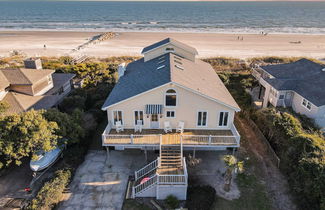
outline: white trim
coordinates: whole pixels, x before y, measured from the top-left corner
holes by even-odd
[[[164,107],[167,108],[176,108],[178,105],[178,96],[177,91],[173,88],[169,88],[165,91],[164,96]],[[166,103],[166,96],[169,95],[176,95],[176,105],[174,106],[167,106]],[[176,92],[174,93],[167,93],[168,90],[173,90]]]
[[[145,126],[145,117],[146,119],[144,110],[140,110],[136,109],[138,110],[133,110],[133,125],[136,126],[135,116],[135,112],[143,112],[143,116],[142,123],[143,121],[143,126]],[[123,115],[122,116],[123,118]]]
[[[176,110],[165,110],[165,118],[169,119],[172,118],[176,118]],[[167,116],[167,112],[174,112],[174,117],[169,117]]]
[[[196,117],[196,126],[197,128],[201,128],[208,127],[208,111],[206,110],[197,110]],[[198,118],[199,112],[203,112],[201,113],[206,112],[206,125],[204,126],[199,126],[198,123]]]
[[[114,117],[114,112],[117,111],[115,112],[121,111],[122,119],[119,120],[121,120],[121,124],[124,125],[124,115],[122,110],[113,110],[112,109],[111,114],[113,126],[115,126]]]
[[[209,99],[213,101],[223,105],[234,110],[239,112],[242,109],[234,107],[218,100],[204,94],[192,89],[179,84],[174,82],[170,82],[176,86],[180,87],[184,89],[197,94],[201,96]],[[228,90],[227,88],[228,93],[229,92]],[[230,93],[229,93],[230,95],[232,97]]]
[[[312,109],[312,103],[303,97],[302,96],[302,100],[301,105],[306,109],[309,111],[313,110]],[[308,107],[308,102],[310,105],[310,109],[308,109],[307,105]],[[303,104],[304,100],[306,101],[306,105]]]
[[[166,43],[158,46],[149,50],[145,52],[144,53],[142,49],[141,54],[144,55],[150,52],[156,50],[154,49],[160,48],[169,44],[173,46],[173,47],[177,47],[187,52],[192,53],[195,55],[198,55],[198,53],[196,49],[188,45],[185,47],[192,48],[194,49],[185,49],[182,47],[176,44],[176,45],[170,41]],[[180,44],[187,45],[183,43],[182,43]],[[150,46],[149,44],[148,48]],[[171,53],[173,53],[172,51]]]
[[[169,82],[162,85],[151,89],[141,93],[128,98],[118,102],[114,104],[112,104],[106,107],[102,108],[103,112],[104,111],[111,107],[119,104],[126,101],[130,100],[134,98],[145,94],[151,92],[155,90],[171,84],[177,86],[194,93],[218,103],[223,105],[236,111],[238,112],[242,109],[234,107],[211,97],[194,90],[190,88],[188,88],[184,86],[174,82]],[[172,108],[177,108],[175,107],[169,107]],[[230,93],[229,93],[231,97],[232,97]],[[229,92],[228,89],[227,91]],[[168,108],[167,106],[166,108]]]
[[[157,89],[161,88],[170,84],[171,84],[171,82],[167,82],[169,83],[166,83],[162,85],[151,89],[146,91],[133,96],[118,102],[110,105],[101,109],[104,111],[111,107],[119,104],[132,99],[136,97],[140,96],[153,91]]]
[[[219,111],[218,112],[217,123],[217,127],[222,128],[229,128],[229,124],[230,112],[228,111],[221,110]],[[227,125],[224,126],[224,125],[219,126],[221,125],[219,125],[220,117],[221,112],[226,113],[227,112],[228,113],[227,120]],[[222,123],[223,125],[224,120],[224,116],[223,115]]]

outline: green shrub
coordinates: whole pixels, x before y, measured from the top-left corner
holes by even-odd
[[[165,200],[165,202],[170,209],[174,209],[179,207],[179,201],[175,196],[171,195],[169,195]]]
[[[323,204],[325,195],[324,191],[325,187],[325,141],[323,137],[316,132],[306,131],[299,118],[287,112],[278,112],[274,109],[263,109],[256,112],[255,119],[258,126],[267,138],[281,160],[281,170],[287,174],[291,188],[296,194],[303,208],[314,209],[320,209]]]
[[[60,200],[63,192],[65,188],[68,184],[71,176],[71,171],[68,169],[64,170],[60,170],[56,172],[54,178],[44,184],[44,185],[40,190],[37,195],[31,202],[29,209],[45,209],[43,210],[52,209]]]
[[[207,210],[211,209],[216,198],[216,192],[214,188],[210,186],[194,186],[188,188],[187,195],[186,207],[190,210]]]

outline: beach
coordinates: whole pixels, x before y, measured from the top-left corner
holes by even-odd
[[[270,34],[266,35],[258,34],[230,34],[208,33],[198,33],[136,32],[124,32],[118,33],[114,38],[106,40],[96,44],[91,44],[80,50],[72,52],[72,50],[87,42],[93,37],[102,32],[81,32],[59,31],[0,31],[0,56],[8,56],[12,50],[17,50],[22,52],[28,56],[60,56],[69,55],[74,56],[79,54],[83,54],[92,57],[100,57],[119,56],[123,55],[130,56],[140,56],[142,48],[165,38],[170,37],[178,40],[196,48],[201,58],[207,57],[224,56],[246,59],[247,58],[261,56],[284,56],[288,57],[295,56],[309,57],[321,59],[325,59],[325,35],[286,34]]]

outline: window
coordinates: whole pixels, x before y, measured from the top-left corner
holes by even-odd
[[[170,46],[170,48],[166,48],[166,51],[172,51],[173,53],[174,49],[175,48],[171,48]]]
[[[311,104],[308,100],[304,99],[303,98],[302,105],[308,109],[309,110],[311,110]]]
[[[284,99],[284,95],[281,94],[279,97],[280,101],[282,99]]]
[[[166,111],[166,117],[169,118],[175,118],[176,114],[175,116],[175,111]]]
[[[135,125],[137,125],[137,121],[140,120],[142,121],[142,125],[144,125],[144,119],[143,115],[144,117],[143,111],[134,111],[134,115],[135,113],[134,118],[135,122],[134,120]]]
[[[176,106],[176,91],[172,89],[170,89],[166,91],[165,101],[165,105],[168,107],[172,106]]]
[[[113,111],[113,121],[115,126],[117,121],[121,121],[121,124],[123,124],[122,115],[122,111]]]
[[[228,120],[229,112],[220,112],[219,117],[219,126],[227,126],[228,122]]]
[[[197,122],[197,126],[201,126],[202,127],[207,126],[207,112],[205,111],[199,111],[198,114]]]

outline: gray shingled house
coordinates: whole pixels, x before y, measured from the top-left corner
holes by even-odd
[[[142,49],[144,57],[129,64],[119,66],[119,79],[101,109],[107,112],[108,124],[102,136],[102,145],[106,147],[113,147],[117,150],[131,149],[152,150],[159,150],[159,158],[135,172],[135,180],[129,186],[128,197],[155,197],[159,199],[165,199],[170,193],[182,200],[186,199],[187,185],[187,171],[185,158],[182,150],[224,150],[228,148],[237,148],[240,144],[240,137],[233,122],[235,113],[240,110],[237,104],[213,69],[210,65],[196,58],[197,52],[194,48],[173,39],[168,38]]]
[[[260,82],[259,98],[262,99],[262,106],[267,107],[269,103],[276,107],[278,106],[287,107],[292,107],[293,110],[297,112],[305,115],[315,120],[316,123],[323,129],[325,129],[325,66],[306,59],[301,59],[293,63],[261,66],[253,69],[253,76]]]

